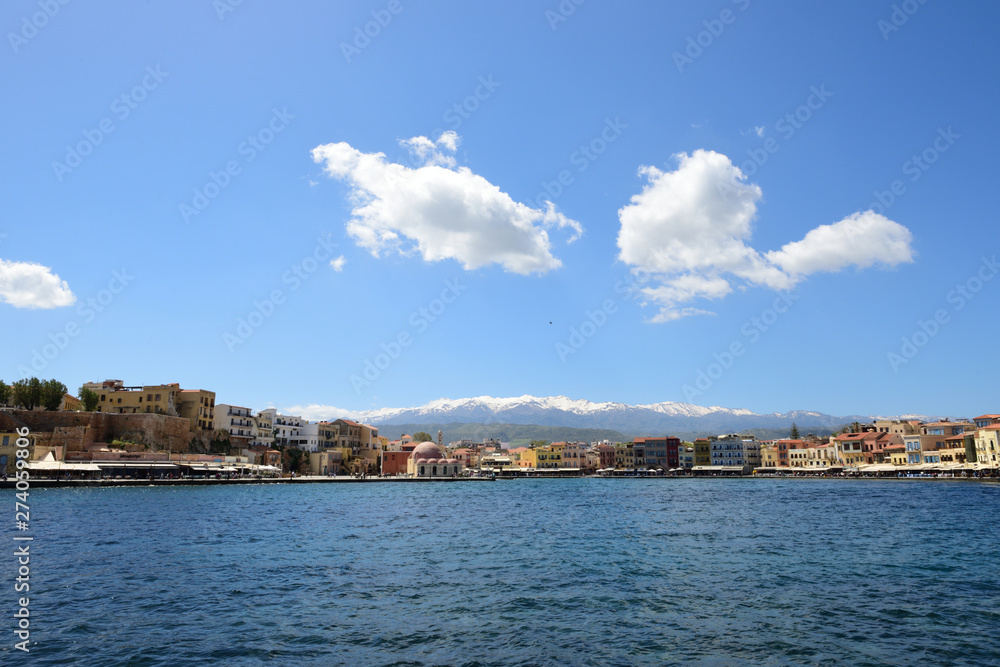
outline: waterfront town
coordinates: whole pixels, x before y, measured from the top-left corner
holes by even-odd
[[[73,397],[59,381],[31,379],[8,385],[0,382],[0,469],[6,477],[15,475],[17,441],[27,439],[31,477],[71,480],[283,478],[330,477],[455,479],[473,476],[653,476],[840,475],[894,477],[996,477],[1000,471],[1000,414],[986,414],[967,420],[876,420],[867,424],[854,423],[829,436],[801,435],[793,425],[788,438],[764,440],[749,434],[725,434],[686,441],[667,435],[638,436],[627,442],[553,442],[536,440],[517,447],[490,438],[445,442],[443,432],[402,434],[394,440],[380,433],[378,427],[343,418],[312,422],[299,416],[216,402],[215,391],[182,388],[178,383],[128,387],[120,379],[85,383]]]

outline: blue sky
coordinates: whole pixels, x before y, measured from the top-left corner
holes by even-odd
[[[118,377],[130,385],[169,382],[217,391],[217,401],[259,408],[323,405],[349,410],[416,405],[441,397],[551,395],[641,404],[675,400],[769,412],[808,408],[834,414],[916,412],[972,416],[997,410],[995,332],[1000,321],[996,198],[989,183],[998,147],[995,3],[764,3],[751,0],[680,3],[524,2],[220,2],[51,3],[16,0],[2,7],[4,221],[0,222],[1,378],[58,377],[74,390],[84,381]]]

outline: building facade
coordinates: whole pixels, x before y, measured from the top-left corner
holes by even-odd
[[[125,386],[121,380],[107,380],[102,383],[85,383],[84,387],[92,390],[99,396],[96,411],[122,414],[151,413],[182,417],[189,420],[192,432],[211,432],[215,430],[215,392],[204,390],[184,390],[176,383],[161,385],[137,386]]]
[[[710,466],[742,466],[759,467],[761,463],[760,446],[752,436],[741,436],[733,434],[723,436],[713,439],[710,443],[711,461]]]

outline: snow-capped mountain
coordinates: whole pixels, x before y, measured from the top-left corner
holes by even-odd
[[[850,422],[870,422],[874,417],[865,415],[836,416],[808,411],[762,414],[745,409],[734,409],[717,406],[706,407],[680,402],[667,402],[639,405],[610,402],[595,402],[562,396],[540,397],[527,395],[518,397],[500,398],[486,396],[458,399],[442,398],[414,408],[384,408],[355,413],[349,416],[372,425],[389,424],[505,423],[568,427],[613,429],[625,433],[711,432],[718,433],[754,428],[787,428],[795,421],[800,427],[837,427]],[[312,409],[309,418],[334,418],[346,416],[342,414],[319,414]]]

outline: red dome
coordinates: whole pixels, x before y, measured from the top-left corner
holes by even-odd
[[[433,442],[424,442],[416,446],[411,455],[411,458],[416,461],[435,459],[436,460],[442,457],[441,451],[439,449]]]

